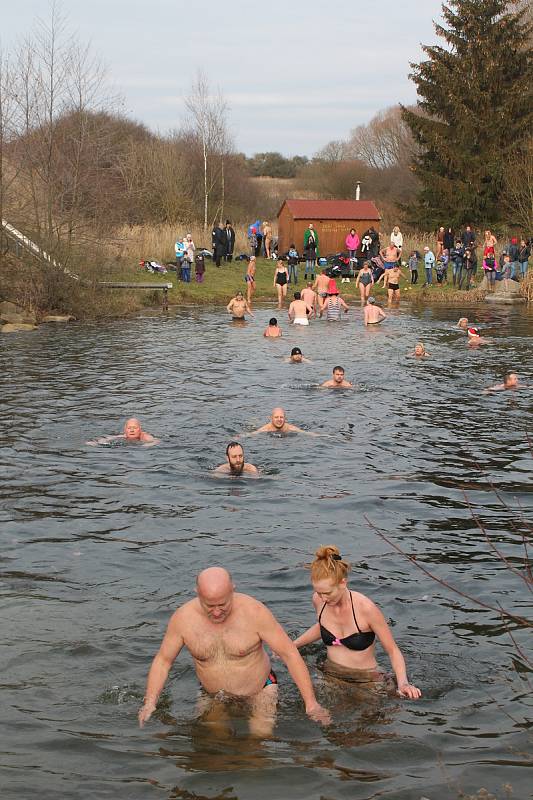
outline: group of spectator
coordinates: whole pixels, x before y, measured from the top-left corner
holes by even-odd
[[[468,289],[474,285],[478,266],[478,244],[475,233],[469,224],[462,233],[456,236],[451,227],[446,229],[441,225],[437,234],[435,252],[428,246],[424,247],[424,266],[426,278],[425,286],[432,285],[434,271],[437,284],[447,284],[450,268],[453,287]],[[531,250],[531,242],[524,238],[512,237],[502,249],[498,259],[496,253],[497,238],[489,228],[484,233],[482,245],[482,269],[487,281],[489,291],[494,291],[496,281],[501,279],[522,280],[526,277]],[[418,275],[418,264],[422,257],[417,251],[412,251],[408,262],[411,273],[411,283],[416,283]]]
[[[274,256],[273,247],[273,230],[270,222],[266,220],[262,222],[258,219],[248,227],[249,256],[259,257],[263,254],[266,258],[270,258]]]
[[[212,242],[213,260],[216,266],[220,268],[222,259],[228,263],[232,263],[235,244],[235,231],[230,220],[226,220],[224,228],[219,224],[215,225],[212,232]]]
[[[417,249],[411,251],[407,262],[402,262],[404,238],[399,226],[394,226],[388,244],[382,248],[378,231],[372,225],[360,236],[353,226],[345,236],[345,248],[350,261],[362,260],[369,263],[376,281],[383,272],[397,265],[406,265],[409,269],[411,286],[417,284],[422,264],[425,275],[425,286],[448,283],[450,278],[454,287],[467,289],[474,286],[479,260],[490,291],[494,290],[496,281],[505,278],[518,281],[526,278],[531,250],[531,241],[513,236],[497,258],[496,251],[497,237],[487,228],[480,243],[470,224],[461,233],[455,234],[453,228],[441,226],[438,230],[434,249],[428,246],[424,247],[422,255]],[[311,221],[304,233],[302,255],[293,242],[285,256],[288,265],[287,276],[288,283],[298,284],[298,264],[305,259],[305,279],[315,280],[317,263],[320,257],[318,233]],[[196,246],[188,233],[185,239],[176,241],[176,261],[181,269],[181,280],[190,283],[192,265],[195,264],[195,280],[202,283],[205,270],[204,260],[195,255]],[[272,227],[270,222],[257,220],[248,227],[249,258],[263,255],[268,258],[274,256]],[[232,262],[235,244],[235,231],[230,221],[226,220],[225,226],[215,225],[212,232],[213,261],[219,268],[221,261]],[[482,246],[482,255],[477,252]]]

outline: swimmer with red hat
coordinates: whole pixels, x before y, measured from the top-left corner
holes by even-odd
[[[481,337],[480,332],[478,328],[474,326],[470,326],[467,330],[468,340],[468,346],[475,346],[483,344],[489,344],[489,339]]]

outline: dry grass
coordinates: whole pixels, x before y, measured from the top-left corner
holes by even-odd
[[[533,302],[533,271],[529,270],[524,280],[521,284],[521,294],[526,298],[528,302]]]
[[[183,222],[175,224],[147,225],[130,227],[126,226],[118,229],[107,247],[109,254],[113,260],[131,263],[132,261],[136,263],[141,259],[157,260],[164,263],[175,259],[175,251],[174,246],[178,237],[183,238],[186,234],[190,233],[197,248],[204,247],[211,250],[211,227],[206,232],[200,224]],[[235,255],[249,252],[247,236],[247,225],[238,223],[234,225],[236,234]]]

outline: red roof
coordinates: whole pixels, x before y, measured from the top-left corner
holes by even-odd
[[[352,220],[380,220],[381,217],[373,201],[365,200],[319,200],[297,199],[286,199],[278,213],[278,217],[286,203],[294,219],[322,220],[327,219]]]

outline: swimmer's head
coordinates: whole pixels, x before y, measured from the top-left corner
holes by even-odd
[[[284,408],[278,407],[273,409],[271,416],[271,421],[274,428],[280,430],[284,427],[286,419]]]
[[[461,318],[460,318],[457,324],[457,326],[462,328],[464,329],[468,328],[468,318],[464,317],[463,317]]]
[[[243,446],[239,442],[233,441],[227,445],[226,451],[226,455],[232,474],[239,475],[243,472],[245,462]]]
[[[479,337],[480,335],[479,328],[475,327],[476,326],[472,326],[467,329],[467,331],[468,335],[474,337]]]
[[[138,440],[141,438],[142,430],[141,425],[138,419],[134,418],[129,418],[126,422],[123,429],[125,438],[128,440]]]
[[[316,552],[314,561],[308,567],[311,572],[311,579],[314,589],[321,601],[329,605],[336,605],[342,597],[345,591],[347,583],[347,576],[350,569],[350,564],[342,558],[337,547],[333,545],[321,546]]]
[[[254,255],[252,255],[249,260],[251,263],[252,261],[255,262],[256,260],[256,256]]]
[[[414,353],[416,356],[421,356],[425,355],[425,348],[422,342],[419,342],[415,344]]]
[[[277,326],[278,323],[277,318],[270,318],[269,323],[270,326]]]
[[[243,292],[240,290],[239,289],[236,293],[235,297],[238,298],[243,298]]]
[[[375,298],[373,296],[369,296],[367,299],[367,303],[371,305],[375,304],[376,302]]]
[[[234,586],[230,573],[219,567],[211,567],[199,573],[196,582],[196,589],[199,602],[203,612],[213,624],[219,624],[225,621],[231,613],[233,601]]]
[[[503,381],[505,388],[513,388],[517,387],[519,382],[517,374],[513,372],[506,372],[504,376]]]
[[[296,300],[300,300],[301,298],[301,293],[299,291],[295,291],[297,292],[294,292],[294,299]]]
[[[302,361],[303,357],[301,349],[297,347],[295,347],[291,350],[291,354],[290,357],[292,361],[299,363]]]
[[[337,383],[341,383],[344,379],[345,371],[343,367],[338,365],[333,368],[333,380]]]

